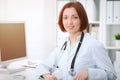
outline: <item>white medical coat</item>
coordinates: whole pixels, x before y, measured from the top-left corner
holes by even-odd
[[[113,66],[109,57],[106,50],[104,48],[102,44],[98,41],[94,39],[87,33],[85,33],[85,36],[84,36],[82,44],[77,54],[77,56],[75,62],[74,69],[77,74],[80,71],[88,70],[88,80],[115,80],[116,78],[116,74],[114,70]],[[71,49],[70,44],[70,42],[68,38],[67,41],[67,46],[65,51],[61,50],[61,49],[63,45],[63,44],[57,47],[51,54],[48,59],[44,61],[39,65],[38,66],[36,69],[37,71],[37,75],[39,76],[46,73],[50,73],[50,71],[49,71],[53,66],[54,65],[60,66],[59,67],[60,70],[61,68],[63,80],[73,80],[73,77],[70,75],[69,74],[70,69],[72,60],[76,51],[78,43],[79,43],[80,38],[78,38],[76,42],[72,47]]]

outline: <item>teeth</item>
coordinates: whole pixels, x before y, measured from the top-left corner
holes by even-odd
[[[72,28],[74,27],[67,27],[71,29]]]

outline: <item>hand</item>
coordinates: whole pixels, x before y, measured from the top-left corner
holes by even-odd
[[[56,80],[58,79],[54,76],[50,74],[45,74],[43,75],[44,79],[45,80]]]
[[[88,76],[88,70],[84,71],[80,72],[82,71],[79,72],[75,75],[74,80],[87,80]]]

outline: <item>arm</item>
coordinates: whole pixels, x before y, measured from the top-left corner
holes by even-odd
[[[55,63],[56,56],[58,52],[58,48],[56,48],[50,55],[47,59],[43,61],[36,67],[37,77],[39,78],[41,75],[46,74],[50,74],[50,71]]]
[[[96,45],[98,46],[93,46],[92,49],[93,60],[94,60],[96,65],[95,66],[97,67],[93,68],[89,68],[88,71],[88,79],[91,80],[115,80],[116,78],[116,74],[114,70],[114,68],[109,57],[107,52],[104,48],[103,45],[99,44]]]
[[[101,44],[97,43],[95,45],[92,45],[92,47],[89,47],[89,51],[88,52],[92,55],[91,60],[92,58],[92,62],[94,62],[95,66],[87,69],[84,71],[82,71],[78,72],[74,78],[74,80],[80,80],[78,79],[85,80],[116,80],[116,76],[113,66],[109,57],[107,54],[106,50],[105,50]],[[96,45],[97,44],[97,47]]]

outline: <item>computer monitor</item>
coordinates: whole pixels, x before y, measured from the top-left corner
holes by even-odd
[[[6,21],[4,22],[0,22],[0,64],[5,66],[14,61],[23,59],[27,58],[26,51],[26,46],[25,31],[25,22],[20,22],[10,21]]]

